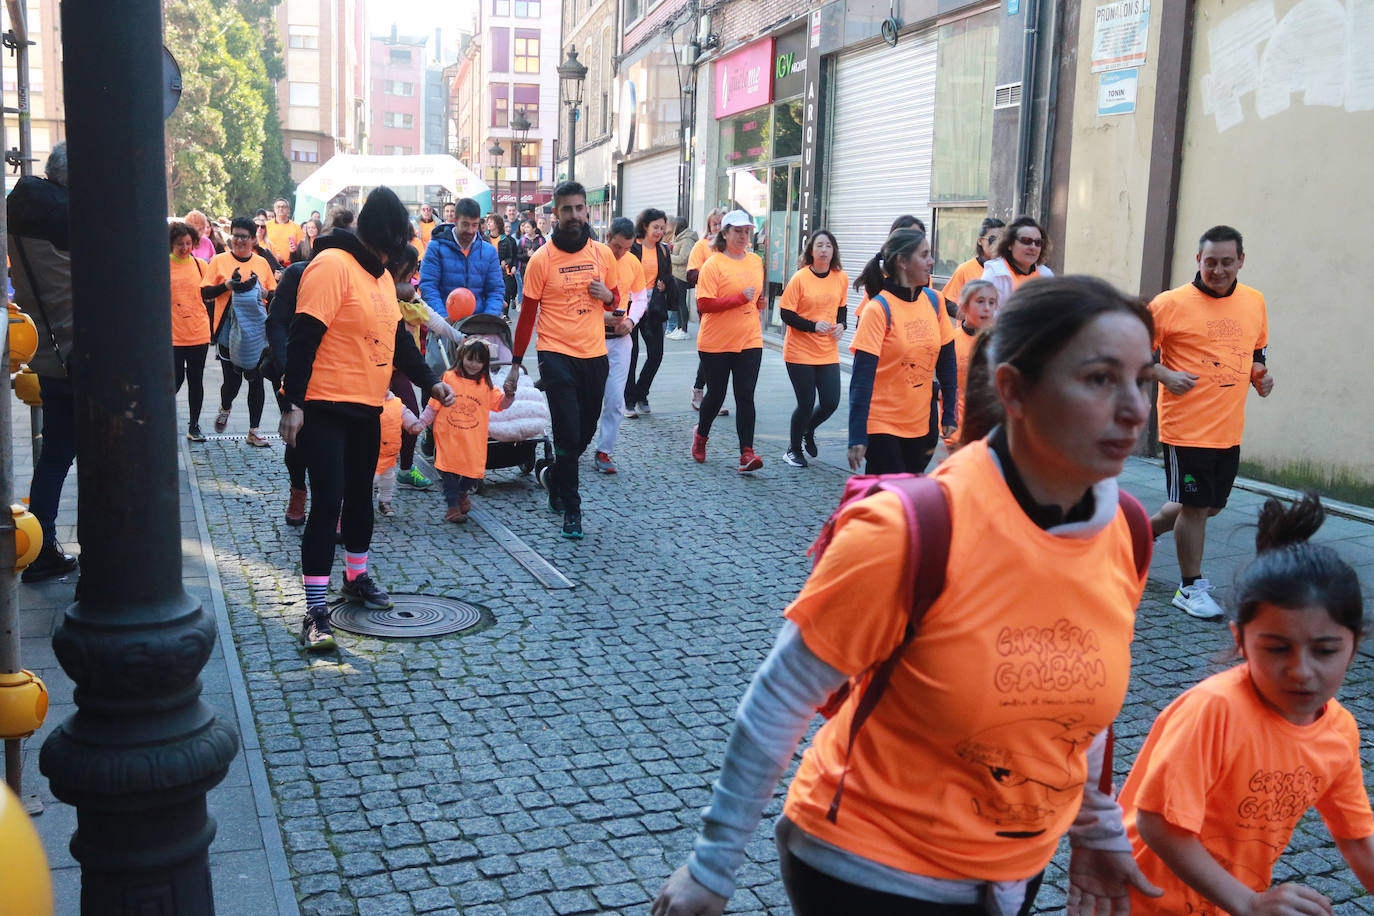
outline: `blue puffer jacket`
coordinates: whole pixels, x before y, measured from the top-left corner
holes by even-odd
[[[447,295],[458,287],[465,287],[472,292],[476,301],[476,314],[502,314],[505,291],[505,284],[497,251],[493,245],[479,237],[474,238],[467,255],[463,254],[457,243],[452,224],[444,224],[434,230],[422,263],[420,286],[421,299],[445,316]]]

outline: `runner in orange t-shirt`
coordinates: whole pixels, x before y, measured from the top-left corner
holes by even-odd
[[[338,530],[345,548],[345,580],[339,592],[346,598],[379,610],[393,606],[389,595],[366,572],[373,526],[372,484],[380,446],[380,414],[394,366],[446,405],[454,400],[449,386],[434,378],[400,315],[394,281],[385,264],[403,256],[412,230],[406,209],[394,192],[383,186],[371,191],[357,219],[357,232],[332,232],[321,237],[301,278],[289,334],[281,389],[288,405],[279,424],[283,440],[304,452],[312,494],[301,545],[301,562],[306,608],[299,639],[309,651],[333,648],[334,640],[326,598]]]
[[[704,462],[710,429],[733,379],[740,456],[737,471],[750,472],[760,469],[764,463],[753,449],[755,418],[754,393],[762,361],[762,339],[759,313],[765,308],[766,277],[761,257],[747,249],[754,226],[751,217],[744,210],[733,210],[725,216],[714,246],[718,253],[706,261],[698,277],[697,298],[700,319],[697,347],[705,379],[706,390],[693,436],[691,455],[698,464]]]
[[[991,282],[980,279],[973,279],[961,287],[961,298],[955,305],[961,320],[955,332],[955,349],[957,364],[957,424],[954,432],[943,437],[944,444],[951,454],[959,448],[959,430],[963,423],[966,385],[970,360],[980,331],[994,326],[998,302],[996,288]]]
[[[1213,587],[1201,572],[1208,518],[1224,509],[1239,466],[1247,392],[1252,386],[1261,398],[1269,395],[1275,382],[1266,365],[1268,332],[1265,299],[1258,291],[1238,283],[1237,276],[1245,261],[1241,233],[1228,226],[1215,226],[1201,236],[1197,257],[1198,271],[1192,282],[1160,294],[1151,303],[1159,361],[1154,374],[1163,387],[1158,396],[1159,438],[1164,447],[1168,499],[1152,520],[1156,536],[1174,530],[1181,580],[1171,603],[1190,615],[1204,619],[1219,618],[1224,614],[1210,593]]]
[[[1118,491],[1116,480],[1150,414],[1142,386],[1151,371],[1148,314],[1101,280],[1076,279],[1043,283],[1045,295],[1025,298],[999,316],[996,338],[1013,360],[996,368],[1006,421],[990,435],[953,455],[933,473],[950,511],[944,586],[909,642],[904,637],[911,610],[907,570],[937,533],[925,531],[913,546],[902,502],[890,492],[855,501],[840,511],[833,537],[797,599],[786,609],[782,631],[736,711],[736,724],[691,856],[661,889],[652,913],[719,914],[727,903],[744,850],[818,708],[851,678],[858,678],[896,652],[891,678],[850,748],[850,724],[865,692],[857,686],[806,748],[776,830],[783,881],[797,916],[839,913],[1030,912],[1042,873],[1070,830],[1070,913],[1121,913],[1132,885],[1151,891],[1127,850],[1115,800],[1101,785],[1107,732],[1126,695],[1135,612],[1148,572],[1149,541],[1143,509]],[[1104,376],[1098,397],[1079,395],[1085,365]],[[1056,332],[1042,347],[1047,325]]]
[[[171,299],[172,339],[174,358],[175,391],[179,392],[184,380],[188,389],[189,419],[186,436],[192,442],[206,441],[199,427],[204,391],[203,380],[205,359],[210,339],[209,315],[201,293],[206,265],[192,254],[198,240],[198,232],[184,222],[172,222],[169,229],[170,250],[169,259]]]
[[[811,236],[803,253],[803,266],[790,279],[779,302],[779,315],[787,328],[784,339],[783,356],[798,404],[791,416],[789,447],[782,457],[785,463],[794,467],[807,467],[803,451],[812,457],[819,456],[814,434],[820,424],[833,414],[839,403],[840,385],[837,343],[845,331],[848,276],[841,268],[837,241],[828,230],[818,229]]]
[[[1335,699],[1365,629],[1357,573],[1329,547],[1307,543],[1323,521],[1320,500],[1311,495],[1289,508],[1272,498],[1259,513],[1258,554],[1239,579],[1233,635],[1244,663],[1209,678],[1182,694],[1155,721],[1120,794],[1128,836],[1141,871],[1166,894],[1155,901],[1132,893],[1131,914],[1330,913],[1332,902],[1316,890],[1293,882],[1271,887],[1272,871],[1300,819],[1315,806],[1339,849],[1366,891],[1374,892],[1374,823],[1361,764],[1361,740],[1354,717]]]
[[[267,224],[267,246],[272,252],[281,266],[285,267],[292,261],[297,247],[305,237],[302,227],[291,219],[290,203],[285,198],[279,198],[274,202],[272,219]]]
[[[718,207],[711,210],[707,215],[705,231],[690,251],[686,269],[686,284],[688,289],[695,289],[701,269],[707,260],[715,254],[714,244],[716,236],[720,230],[720,224],[726,212],[723,208]],[[693,410],[699,410],[705,394],[705,379],[702,365],[699,357],[697,371],[694,379],[690,402]],[[724,416],[727,411],[722,409],[720,413]]]
[[[863,466],[867,474],[923,472],[931,459],[940,433],[950,434],[957,424],[955,398],[945,404],[938,429],[932,422],[933,382],[938,379],[941,392],[957,392],[957,363],[954,346],[954,332],[947,313],[936,294],[926,287],[933,262],[927,237],[917,229],[901,229],[889,236],[879,254],[869,261],[855,283],[873,300],[860,317],[852,345],[854,359],[850,385],[849,439],[848,461],[853,470]]]
[[[562,536],[579,540],[583,535],[577,461],[594,437],[608,372],[604,314],[616,309],[627,296],[618,294],[619,273],[615,256],[607,246],[591,239],[585,188],[572,180],[558,185],[553,195],[559,225],[548,242],[530,258],[525,274],[522,306],[514,340],[512,364],[503,385],[507,393],[514,396],[524,354],[537,324],[539,374],[548,403],[556,458],[542,476],[549,493],[549,509],[562,515]]]

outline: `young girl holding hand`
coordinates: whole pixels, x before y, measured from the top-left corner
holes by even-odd
[[[1352,716],[1335,698],[1364,630],[1360,584],[1354,570],[1327,546],[1306,543],[1324,519],[1319,499],[1312,495],[1288,508],[1271,498],[1259,513],[1258,554],[1239,579],[1236,617],[1231,627],[1243,663],[1203,681],[1180,696],[1156,720],[1120,795],[1128,835],[1140,870],[1166,894],[1152,901],[1132,892],[1131,914],[1169,913],[1290,916],[1332,914],[1331,901],[1314,889],[1293,883],[1270,886],[1272,869],[1301,817],[1315,805],[1343,856],[1365,889],[1374,892],[1374,819],[1363,781],[1358,727]]]

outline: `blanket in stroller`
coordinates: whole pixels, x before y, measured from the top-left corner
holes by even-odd
[[[549,423],[549,411],[545,397],[535,386],[529,375],[521,374],[513,403],[506,410],[492,414],[489,423],[489,438],[500,442],[519,442],[543,437]]]

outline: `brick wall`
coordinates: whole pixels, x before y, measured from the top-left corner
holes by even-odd
[[[796,20],[821,4],[813,2],[798,2],[794,0],[733,0],[714,13],[712,19],[712,31],[720,36],[720,48],[727,52],[733,48],[772,31],[784,22]]]

